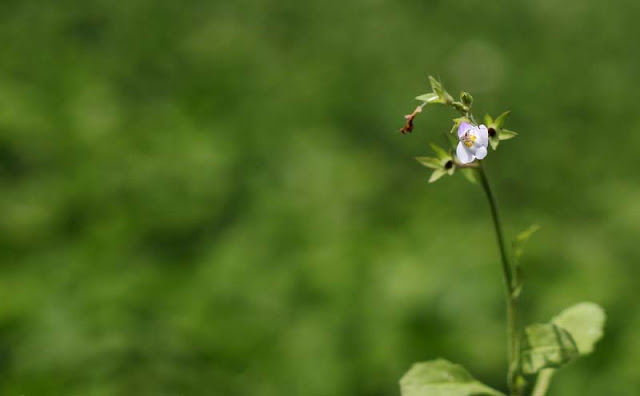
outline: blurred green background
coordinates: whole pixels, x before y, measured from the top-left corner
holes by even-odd
[[[121,395],[382,396],[399,394],[397,381],[413,362],[441,356],[463,365],[487,384],[504,390],[505,354],[504,304],[498,253],[483,192],[457,175],[429,185],[429,173],[411,158],[429,154],[428,142],[441,142],[455,113],[443,107],[426,107],[410,136],[397,133],[418,94],[428,92],[427,74],[438,75],[453,94],[464,88],[474,94],[476,115],[513,110],[507,126],[521,135],[504,144],[486,160],[510,236],[536,222],[543,228],[529,243],[523,261],[526,281],[522,302],[526,322],[545,321],[565,307],[584,299],[601,303],[608,312],[607,332],[594,354],[557,374],[550,395],[634,395],[640,387],[640,309],[638,305],[640,194],[638,178],[640,53],[633,39],[640,34],[638,1],[529,0],[519,1],[340,1],[240,0],[236,1],[62,0],[57,2],[5,0],[0,3],[0,391],[3,395]]]

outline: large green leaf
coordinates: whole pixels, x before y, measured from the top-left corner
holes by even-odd
[[[400,379],[401,393],[402,396],[465,396],[478,395],[505,396],[500,392],[494,390],[474,379],[462,366],[455,364],[443,359],[437,359],[431,361],[415,363],[407,373]]]
[[[578,349],[571,335],[564,329],[552,323],[538,324],[526,326],[521,346],[520,359],[522,372],[527,375],[534,374],[545,368],[557,368],[579,357]]]
[[[605,311],[599,305],[589,302],[582,302],[564,310],[552,320],[553,323],[569,332],[574,340],[581,355],[585,355],[592,352],[595,344],[603,335],[603,330],[606,319]]]

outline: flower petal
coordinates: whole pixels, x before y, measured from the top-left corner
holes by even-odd
[[[486,157],[487,153],[487,148],[484,146],[477,148],[475,154],[476,157],[481,160],[482,159]]]
[[[487,147],[488,143],[489,143],[488,136],[488,130],[486,126],[484,125],[480,125],[477,130],[478,130],[478,135],[480,139],[480,143],[483,147]]]
[[[462,164],[466,164],[471,162],[475,159],[474,158],[473,154],[468,151],[462,142],[459,142],[456,149],[456,154],[459,160]]]
[[[467,131],[473,127],[470,123],[465,122],[461,122],[458,129],[458,138],[461,138]]]

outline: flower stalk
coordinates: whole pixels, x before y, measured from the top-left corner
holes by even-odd
[[[507,302],[507,327],[508,355],[509,369],[507,378],[510,394],[516,396],[522,393],[522,387],[518,382],[518,368],[519,354],[517,318],[518,278],[517,273],[513,264],[509,259],[507,251],[499,213],[497,203],[484,168],[482,162],[478,161],[479,165],[477,169],[483,189],[485,192],[489,205],[501,258],[502,269]]]
[[[551,382],[551,380],[555,372],[555,369],[546,369],[541,371],[538,375],[536,383],[532,392],[530,396],[545,396],[547,392]]]

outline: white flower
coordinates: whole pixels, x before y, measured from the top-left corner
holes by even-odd
[[[487,147],[489,142],[487,126],[483,125],[475,126],[466,122],[462,122],[459,127],[458,130],[459,143],[456,150],[457,157],[462,164],[466,164],[470,163],[476,159],[482,159],[486,157],[487,153]]]

